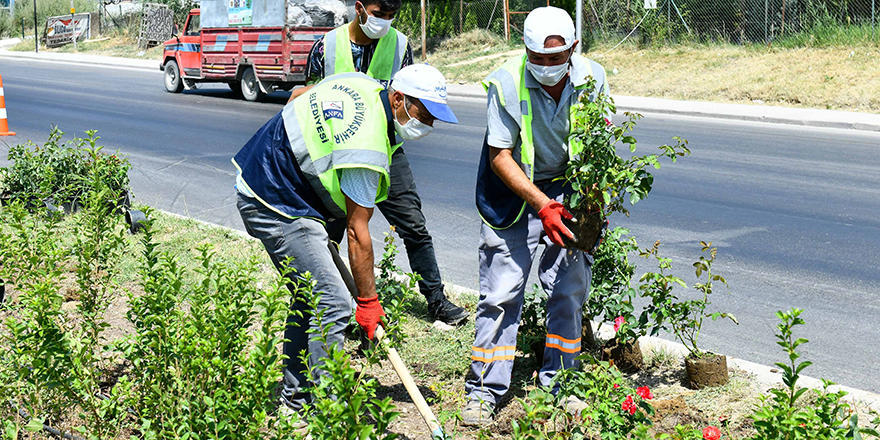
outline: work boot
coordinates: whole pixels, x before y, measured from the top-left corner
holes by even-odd
[[[463,308],[456,305],[444,297],[442,300],[429,304],[428,310],[431,321],[440,321],[448,325],[455,326],[464,323],[469,316],[469,313]]]
[[[492,423],[493,411],[494,410],[493,405],[487,402],[476,400],[469,400],[461,413],[462,420],[461,424],[464,426],[473,426],[477,427],[481,426],[485,426]]]

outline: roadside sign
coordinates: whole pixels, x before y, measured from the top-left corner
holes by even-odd
[[[47,19],[46,45],[49,47],[59,47],[71,43],[74,30],[75,30],[77,40],[85,40],[90,38],[90,13],[74,14],[72,19],[70,15],[51,17]]]

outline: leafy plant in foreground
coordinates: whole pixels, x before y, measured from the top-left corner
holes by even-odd
[[[770,396],[762,396],[760,404],[752,416],[757,434],[752,440],[803,440],[860,439],[864,435],[880,438],[880,432],[873,428],[858,428],[858,414],[851,414],[850,406],[841,400],[847,393],[842,390],[832,394],[828,389],[834,383],[823,379],[823,388],[815,403],[802,408],[796,406],[797,401],[809,390],[797,386],[801,371],[813,364],[809,361],[798,362],[800,355],[796,348],[809,341],[804,338],[794,338],[793,327],[806,323],[800,316],[803,310],[795,308],[788,312],[777,311],[776,316],[782,321],[778,326],[777,343],[788,354],[788,362],[779,362],[775,364],[784,371],[782,375],[785,388],[775,388],[770,390]]]
[[[635,319],[632,301],[639,294],[636,289],[631,288],[631,282],[636,266],[629,261],[629,253],[639,250],[635,237],[626,235],[630,231],[620,226],[608,232],[608,233],[594,255],[594,262],[592,266],[591,294],[585,306],[585,316],[595,318],[601,316],[607,321],[617,320],[616,340],[621,344],[634,340],[645,334],[644,324]],[[621,325],[619,318],[623,318]]]
[[[589,354],[583,353],[577,359],[585,363],[585,368],[581,371],[574,369],[562,370],[554,379],[560,388],[559,394],[560,399],[570,395],[582,400],[588,405],[581,415],[587,431],[598,435],[604,440],[635,438],[647,438],[647,428],[651,426],[650,416],[654,415],[654,409],[647,401],[652,399],[653,395],[647,387],[641,387],[634,390],[627,386],[619,370],[606,362],[597,360]]]
[[[297,300],[308,302],[314,327],[309,329],[310,338],[322,341],[326,347],[327,357],[318,365],[309,365],[307,376],[314,385],[310,389],[313,401],[305,407],[303,417],[309,423],[306,431],[298,434],[314,440],[395,440],[399,435],[385,432],[390,424],[400,414],[394,410],[391,396],[380,400],[375,397],[379,383],[376,379],[367,376],[365,367],[379,362],[384,342],[376,347],[364,351],[366,363],[359,372],[353,365],[351,355],[335,343],[326,346],[328,326],[323,325],[324,310],[319,308],[321,294],[307,288]],[[401,302],[392,302],[385,310],[389,322],[399,322],[402,314]],[[305,352],[300,355],[303,363],[308,365],[309,355]],[[306,273],[304,283],[311,283],[310,275]],[[386,239],[386,257],[388,254],[388,239]]]
[[[266,290],[258,289],[254,275],[256,262],[252,260],[232,265],[217,262],[215,254],[208,245],[198,247],[200,267],[196,270],[197,282],[191,285],[183,284],[185,270],[172,255],[160,252],[153,238],[152,221],[147,221],[143,240],[144,254],[141,271],[144,294],[130,299],[131,307],[127,317],[135,327],[135,334],[122,345],[126,357],[132,364],[132,372],[120,380],[120,386],[129,390],[127,404],[138,411],[141,421],[140,430],[146,438],[187,438],[197,432],[202,439],[262,439],[272,423],[268,414],[273,409],[272,393],[281,377],[282,357],[278,352],[288,311],[289,293],[285,286],[287,279],[278,279]]]
[[[675,284],[686,287],[684,280],[666,273],[672,266],[671,259],[658,256],[659,242],[655,242],[654,246],[641,252],[640,256],[647,258],[654,257],[658,262],[659,272],[648,272],[640,277],[642,295],[652,300],[640,317],[640,321],[645,322],[652,321],[651,335],[656,334],[661,328],[670,331],[688,350],[691,356],[698,358],[705,354],[696,346],[704,318],[710,318],[714,321],[720,318],[726,318],[738,324],[737,320],[732,314],[719,312],[706,313],[706,308],[711,304],[708,300],[709,295],[713,293],[715,281],[727,286],[726,280],[712,271],[712,267],[716,258],[718,248],[712,248],[711,243],[701,242],[703,252],[708,253],[708,258],[702,255],[693,265],[698,280],[705,276],[705,281],[696,283],[692,286],[701,294],[701,298],[684,300],[678,297],[674,292]]]

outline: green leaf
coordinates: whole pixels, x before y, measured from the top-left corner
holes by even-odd
[[[30,421],[24,428],[30,432],[38,432],[43,430],[44,426],[43,422],[41,419],[34,417]]]

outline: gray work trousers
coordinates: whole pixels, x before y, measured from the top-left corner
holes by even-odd
[[[544,291],[548,295],[546,316],[547,332],[544,351],[544,362],[538,374],[540,385],[548,386],[557,370],[577,367],[575,359],[580,353],[582,317],[582,308],[588,297],[591,272],[592,257],[581,251],[565,249],[552,243],[544,232],[541,220],[534,209],[527,206],[521,218],[511,228],[496,230],[483,223],[479,250],[480,278],[480,297],[475,317],[476,333],[472,353],[472,364],[466,378],[465,389],[468,400],[477,400],[496,405],[509,388],[516,349],[517,332],[520,322],[526,284],[539,243],[545,245],[539,264],[539,278]],[[562,181],[536,185],[548,196],[562,202],[564,189]]]
[[[319,330],[308,306],[301,298],[292,298],[291,311],[302,311],[302,317],[292,315],[288,317],[283,352],[287,357],[284,363],[281,399],[286,405],[298,410],[311,399],[302,389],[311,386],[305,373],[307,366],[301,361],[301,354],[307,352],[309,367],[320,366],[326,355],[326,347],[336,344],[339,349],[343,348],[344,332],[352,312],[351,297],[338,270],[333,261],[328,247],[329,239],[323,224],[311,218],[288,219],[277,214],[256,200],[239,194],[237,205],[248,234],[260,240],[276,267],[280,268],[287,258],[294,257],[290,264],[295,270],[290,276],[299,278],[308,271],[316,283],[315,291],[320,293],[319,310],[323,310],[323,325],[327,333],[325,346],[323,342],[309,338],[308,329]],[[287,286],[295,293],[293,285]]]

